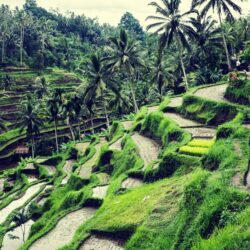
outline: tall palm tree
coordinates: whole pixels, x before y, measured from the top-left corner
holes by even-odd
[[[75,119],[76,116],[75,113],[73,100],[71,95],[68,95],[66,98],[65,102],[63,104],[63,112],[66,118],[68,126],[69,126],[70,131],[72,140],[75,141],[75,136],[72,124]]]
[[[43,99],[45,96],[49,94],[49,90],[45,77],[40,78],[42,79],[39,78],[39,83],[38,87],[39,87],[36,91],[36,93],[39,99]]]
[[[224,48],[225,50],[227,61],[228,67],[230,71],[232,69],[230,57],[226,39],[225,34],[223,28],[222,18],[223,12],[226,16],[227,20],[233,20],[234,18],[231,9],[239,13],[241,13],[241,8],[231,0],[193,0],[192,4],[194,8],[195,7],[199,6],[203,6],[201,14],[203,16],[207,14],[210,9],[215,10],[217,11],[222,34]]]
[[[98,54],[95,54],[91,56],[91,60],[89,65],[88,66],[88,75],[90,82],[88,89],[87,87],[86,95],[95,96],[96,96],[96,98],[100,97],[102,101],[106,119],[107,128],[109,128],[109,117],[107,109],[107,104],[105,96],[105,93],[106,89],[110,87],[113,82],[113,81],[110,76],[110,71],[109,73],[103,64],[103,62]]]
[[[49,115],[54,124],[55,138],[56,144],[56,148],[57,152],[59,151],[58,138],[58,130],[57,132],[58,123],[60,116],[61,111],[61,107],[60,103],[58,99],[55,95],[51,95],[53,96],[47,101],[47,106]]]
[[[162,96],[162,90],[164,86],[174,87],[174,82],[176,79],[174,75],[172,73],[172,69],[171,69],[165,65],[163,60],[162,51],[159,51],[158,55],[157,56],[155,65],[153,69],[153,76],[152,80],[157,86],[160,96]]]
[[[109,55],[103,59],[108,61],[107,67],[114,72],[118,70],[122,70],[123,72],[128,74],[130,78],[130,82],[129,84],[132,96],[134,107],[135,112],[138,112],[138,107],[135,94],[134,87],[136,75],[136,69],[140,67],[145,67],[145,64],[142,58],[141,51],[140,53],[139,43],[129,39],[126,31],[121,28],[119,38],[115,37],[110,38],[111,44],[112,42],[113,47],[107,47],[107,52]]]
[[[10,25],[9,21],[11,18],[11,12],[8,5],[1,5],[0,8],[0,39],[2,43],[1,50],[1,62],[3,63],[5,59],[5,53],[6,47],[5,42],[6,44],[6,40],[10,35]]]
[[[20,120],[19,118],[20,124],[20,131],[26,130],[27,138],[31,140],[32,150],[32,158],[34,158],[35,154],[35,135],[39,133],[39,128],[42,124],[38,116],[39,107],[36,103],[36,102],[32,96],[28,96],[26,100],[21,103]]]
[[[179,58],[181,65],[186,85],[186,89],[188,89],[188,81],[186,71],[183,60],[183,51],[186,47],[190,51],[190,47],[187,38],[192,34],[193,30],[190,24],[185,19],[196,12],[192,8],[190,11],[183,13],[180,12],[180,2],[182,1],[176,0],[171,0],[167,1],[163,1],[164,7],[160,6],[157,2],[152,2],[148,5],[154,6],[156,9],[157,16],[150,16],[146,19],[151,20],[155,20],[155,22],[147,26],[147,30],[156,29],[155,33],[160,34],[159,43],[160,51],[167,46],[168,47],[176,41],[179,51]]]
[[[75,93],[72,99],[73,103],[73,108],[75,113],[75,117],[78,124],[78,134],[80,140],[81,137],[81,127],[80,123],[81,117],[82,107],[83,103],[81,97],[76,94]]]
[[[201,15],[197,15],[197,18],[190,18],[191,23],[194,27],[194,33],[192,33],[192,37],[198,46],[204,56],[211,49],[211,45],[218,47],[221,47],[221,40],[222,42],[221,35],[221,28],[216,27],[217,21],[213,20],[211,16],[206,17],[206,16],[202,17]]]
[[[17,23],[20,29],[20,63],[22,67],[23,65],[23,52],[24,42],[25,32],[25,28],[32,23],[32,16],[28,13],[23,10],[19,10],[17,7],[15,10],[15,15]]]

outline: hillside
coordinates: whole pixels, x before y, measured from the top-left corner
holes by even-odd
[[[25,0],[16,7],[13,0],[0,5],[0,250],[249,250],[250,242],[250,16],[247,12],[247,3],[228,0],[166,0],[149,2],[143,1],[78,1],[47,1]],[[117,21],[117,13],[124,12]]]
[[[3,249],[14,249],[13,246],[22,246],[21,239],[10,240],[5,232],[14,229],[11,234],[19,236],[21,232],[12,222],[16,209],[29,209],[31,218],[25,224],[29,237],[21,249],[100,249],[169,249],[173,247],[177,249],[248,249],[249,243],[248,231],[249,223],[249,192],[250,188],[249,161],[249,126],[245,124],[246,114],[249,115],[249,107],[229,102],[224,98],[228,85],[220,84],[191,90],[185,97],[168,97],[160,106],[144,107],[136,115],[133,121],[115,121],[111,128],[103,134],[96,134],[75,143],[71,142],[61,153],[46,159],[27,159],[22,161],[15,170],[10,170],[2,174],[1,214]],[[210,96],[216,89],[219,94]]]

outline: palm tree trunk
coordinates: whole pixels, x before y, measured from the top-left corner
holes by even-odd
[[[180,58],[180,60],[183,73],[185,81],[186,89],[187,91],[189,87],[187,76],[186,71],[183,60],[182,55],[181,53]]]
[[[110,124],[107,110],[106,103],[103,93],[102,94],[102,98],[104,109],[106,120],[107,129],[108,129]]]
[[[91,121],[91,126],[92,134],[94,134],[94,126],[93,121],[92,112],[90,117]]]
[[[3,37],[2,44],[2,55],[1,59],[2,63],[4,62],[5,50],[5,41]]]
[[[70,121],[70,118],[68,118],[68,125],[70,130],[71,136],[73,141],[75,141],[75,137],[72,125]]]
[[[34,136],[33,134],[31,139],[32,151],[32,159],[36,158],[35,157],[35,141]]]
[[[183,56],[182,45],[179,39],[177,39],[177,43],[179,47],[180,51],[179,55],[179,59],[181,64],[181,67],[183,72],[186,88],[187,91],[189,87],[188,80],[185,67],[183,60]]]
[[[23,27],[21,27],[21,31],[20,44],[20,61],[21,67],[23,64],[23,34],[24,36],[23,31]]]
[[[228,49],[226,40],[224,32],[222,25],[222,20],[220,12],[218,15],[219,15],[219,19],[222,35],[224,48],[226,53],[227,62],[229,71],[233,70],[232,69],[230,57]]]
[[[55,118],[54,120],[54,126],[55,134],[56,146],[57,154],[59,151],[58,139],[57,126],[57,122]]]
[[[134,83],[134,79],[135,78],[131,77],[130,86],[130,88],[132,96],[134,107],[135,113],[137,113],[139,109],[138,110],[138,105],[137,104],[135,95],[133,87]]]

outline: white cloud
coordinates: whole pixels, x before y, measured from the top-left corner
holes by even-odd
[[[55,8],[61,9],[59,10],[64,13],[68,11],[72,11],[78,14],[85,14],[85,15],[93,18],[97,17],[100,23],[109,23],[113,25],[117,25],[122,15],[127,11],[131,12],[141,23],[145,28],[146,22],[145,20],[148,15],[154,14],[154,8],[147,5],[152,0],[37,0],[38,5],[48,9]],[[24,4],[25,0],[0,0],[0,4],[7,4],[11,6],[11,7],[20,6],[20,7]],[[249,14],[250,8],[249,0],[246,0],[241,4],[244,14]],[[182,9],[187,10],[190,6],[191,0],[182,0]],[[240,0],[236,1],[236,2],[240,3]]]

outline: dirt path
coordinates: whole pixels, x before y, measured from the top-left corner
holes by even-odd
[[[23,236],[22,232],[21,227],[17,227],[12,231],[7,232],[5,236],[4,237],[2,246],[1,250],[17,250],[22,246],[23,242]],[[25,226],[25,231],[26,231],[24,239],[26,241],[28,237],[30,230],[31,227],[34,222],[35,221],[29,220],[24,224]],[[12,239],[10,237],[10,236],[14,236],[18,238]]]
[[[183,127],[198,126],[203,125],[194,121],[183,117],[179,114],[175,113],[167,112],[163,114],[165,114],[165,115],[174,121],[181,127]]]
[[[135,178],[127,178],[127,179],[123,181],[121,186],[124,190],[125,189],[135,188],[143,185],[143,181],[141,179]]]
[[[72,239],[78,227],[92,217],[96,210],[97,209],[91,208],[83,208],[81,209],[76,211],[68,214],[60,220],[59,221],[54,229],[44,236],[36,241],[29,249],[30,250],[56,250],[60,248],[69,243]]]
[[[145,167],[152,161],[153,161],[157,160],[160,149],[160,146],[154,141],[137,133],[136,133],[132,135],[132,138],[136,144],[138,148],[140,156],[143,159],[144,163],[144,167]]]
[[[121,144],[123,137],[119,139],[108,147],[110,148],[108,149],[113,150],[117,150],[121,151],[122,149],[122,145]]]
[[[90,143],[88,142],[84,142],[86,143],[77,143],[75,147],[83,154],[84,154]]]
[[[133,121],[126,121],[122,122],[122,124],[125,130],[129,130],[132,126],[133,125]]]
[[[204,88],[197,90],[194,94],[194,95],[205,99],[209,99],[219,101],[227,101],[224,97],[226,90],[228,86],[228,84],[221,84],[223,85],[218,85]]]
[[[19,199],[13,201],[7,206],[0,211],[0,224],[2,224],[6,219],[11,212],[16,209],[22,206],[26,202],[36,193],[37,193],[44,184],[45,183],[40,183],[35,185],[34,185],[28,188],[23,196]]]
[[[87,239],[79,249],[80,250],[123,250],[124,248],[124,241],[121,241],[110,238],[107,238],[99,236],[91,236],[91,237]]]
[[[107,185],[105,186],[98,186],[94,188],[93,188],[92,192],[93,190],[93,198],[104,199],[106,196],[109,186]]]
[[[65,183],[66,185],[68,181],[72,172],[73,166],[75,162],[74,160],[70,160],[66,161],[66,162],[63,168],[63,171],[67,174],[66,176],[62,181],[63,186]]]

